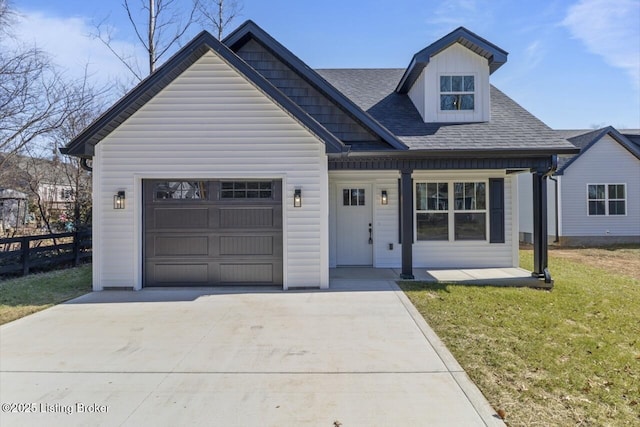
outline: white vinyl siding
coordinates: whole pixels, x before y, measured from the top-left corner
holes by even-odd
[[[424,110],[418,108],[425,122],[481,122],[490,120],[490,89],[488,61],[460,44],[456,43],[432,57],[429,63],[414,86],[418,91],[423,84],[425,96],[424,101]],[[441,110],[440,76],[474,76],[474,110],[459,110],[445,111]],[[418,97],[411,97],[415,104]]]
[[[425,118],[425,94],[426,96],[425,87],[425,70],[423,70],[418,78],[414,83],[410,89],[408,95],[414,105],[420,114],[423,119]]]
[[[115,287],[132,287],[139,289],[142,283],[142,254],[141,249],[142,227],[142,180],[155,178],[238,179],[283,179],[284,287],[307,286],[328,286],[327,161],[324,144],[215,54],[210,52],[205,55],[101,142],[96,147],[94,162],[94,199],[95,227],[94,288]],[[113,195],[120,190],[126,190],[127,209],[113,210]],[[302,208],[293,208],[293,193],[296,188],[302,189]]]
[[[640,161],[612,138],[606,135],[574,161],[566,170],[561,180],[562,229],[562,236],[640,236]],[[625,215],[588,215],[587,184],[625,184],[625,194],[626,198]]]

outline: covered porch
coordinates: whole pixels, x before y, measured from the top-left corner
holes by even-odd
[[[551,275],[548,269],[547,242],[545,238],[547,230],[546,178],[556,170],[557,156],[506,151],[486,153],[423,153],[424,156],[381,153],[376,156],[362,153],[348,157],[329,156],[330,199],[330,282],[351,271],[350,278],[379,279],[386,269],[385,277],[391,280],[401,279],[449,283],[490,284],[509,286],[552,287]],[[518,268],[517,188],[513,177],[519,173],[531,173],[533,178],[534,263],[533,272]],[[341,227],[342,209],[354,212],[356,204],[367,216],[355,216],[356,220]],[[354,258],[353,254],[368,253],[364,260]],[[358,242],[362,247],[354,247],[339,242]],[[365,267],[374,267],[368,276]],[[476,189],[467,195],[467,187]],[[373,208],[366,206],[373,198]],[[464,222],[474,220],[473,227]],[[476,227],[468,236],[468,228]]]

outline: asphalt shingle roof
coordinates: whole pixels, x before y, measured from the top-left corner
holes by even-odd
[[[491,118],[490,122],[472,123],[424,123],[407,94],[399,94],[394,91],[405,70],[401,69],[321,69],[316,71],[325,79],[394,134],[413,150],[544,150],[560,152],[574,148],[571,144],[495,87],[491,86]]]
[[[567,166],[573,161],[573,159],[579,156],[593,144],[608,134],[612,134],[613,137],[633,154],[640,159],[640,137],[635,130],[626,130],[619,132],[611,127],[607,127],[593,130],[555,130],[554,132],[560,136],[564,137],[579,149],[580,153],[574,155],[558,156],[558,172],[562,173]]]

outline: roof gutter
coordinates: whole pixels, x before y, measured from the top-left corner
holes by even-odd
[[[346,151],[347,157],[356,158],[428,158],[497,158],[540,157],[553,156],[553,164],[551,169],[544,174],[555,173],[557,166],[557,154],[575,154],[578,150],[574,148],[556,148],[558,149],[540,150],[532,150],[528,149],[520,150],[507,149],[469,150],[392,150],[370,151]],[[329,156],[344,157],[344,153],[337,153]]]

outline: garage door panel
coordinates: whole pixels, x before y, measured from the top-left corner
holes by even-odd
[[[156,236],[153,243],[154,256],[209,256],[209,236],[177,236]]]
[[[165,264],[155,264],[153,267],[153,274],[156,283],[161,285],[164,284],[207,284],[209,281],[209,267],[208,263],[198,263],[185,264],[167,263]]]
[[[274,225],[274,209],[270,207],[238,208],[240,207],[220,207],[220,228],[223,229],[250,228],[272,228]]]
[[[205,229],[209,227],[209,208],[205,207],[201,208],[155,208],[155,230],[172,229]]]
[[[258,264],[260,263],[244,264],[235,263],[233,264],[220,264],[220,281],[224,283],[259,283],[263,282],[270,283],[274,282],[273,271],[273,264],[271,263]]]
[[[273,236],[220,236],[220,255],[273,255]]]

